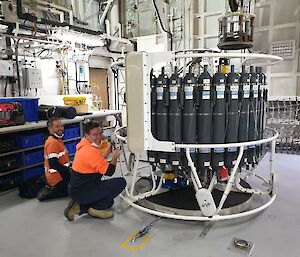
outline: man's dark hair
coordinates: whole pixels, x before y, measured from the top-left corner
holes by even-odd
[[[56,121],[61,120],[61,118],[57,117],[54,117],[50,118],[47,122],[47,126],[48,128],[52,128],[53,127],[53,123]]]
[[[85,124],[84,125],[83,130],[84,128],[84,134],[89,134],[92,129],[96,128],[100,128],[100,124],[96,122],[89,122]]]

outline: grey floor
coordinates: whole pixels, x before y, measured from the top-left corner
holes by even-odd
[[[0,196],[0,257],[57,257],[68,256],[72,257],[127,256],[143,256],[147,257],[172,256],[182,256],[227,257],[243,256],[242,254],[231,251],[228,247],[235,236],[255,243],[251,256],[264,257],[268,256],[277,257],[300,257],[300,242],[299,238],[300,232],[300,156],[277,154],[276,159],[276,169],[278,176],[278,195],[274,203],[270,208],[256,216],[233,221],[217,222],[204,239],[199,237],[204,227],[204,223],[179,221],[163,219],[159,220],[153,227],[150,233],[151,239],[136,251],[132,251],[119,245],[131,235],[152,221],[155,217],[130,208],[118,197],[114,208],[116,213],[113,219],[105,221],[83,216],[72,222],[67,221],[63,215],[63,211],[69,199],[63,199],[40,204],[36,199],[30,200],[19,199],[16,191]],[[142,243],[144,239],[134,245],[128,244],[132,248]]]

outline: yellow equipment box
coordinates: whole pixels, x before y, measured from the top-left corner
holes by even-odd
[[[82,96],[67,96],[63,98],[65,106],[66,105],[75,106],[82,105],[86,103],[86,97]]]

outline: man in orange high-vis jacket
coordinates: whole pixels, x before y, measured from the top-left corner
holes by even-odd
[[[98,123],[92,122],[88,122],[84,127],[85,136],[76,147],[76,152],[71,171],[71,177],[69,185],[69,194],[72,199],[69,204],[64,213],[67,219],[71,221],[74,220],[74,215],[79,214],[87,213],[91,216],[104,219],[113,217],[113,211],[109,209],[111,208],[114,202],[114,198],[120,194],[124,189],[126,185],[125,179],[120,177],[110,179],[102,180],[102,176],[112,176],[114,173],[118,158],[120,154],[119,150],[112,151],[112,159],[109,164],[100,153],[98,148],[101,144],[102,134]]]
[[[69,169],[70,163],[69,157],[65,146],[62,140],[63,134],[63,126],[60,118],[55,117],[48,120],[47,125],[50,134],[45,143],[44,148],[44,157],[45,177],[48,184],[38,192],[37,198],[41,201],[56,198],[64,197],[68,196],[68,183],[70,179],[70,173]]]

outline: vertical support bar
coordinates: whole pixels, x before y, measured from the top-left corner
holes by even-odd
[[[275,155],[276,143],[276,139],[275,139],[271,142],[271,146],[270,161],[270,173],[271,177],[273,176],[274,172],[274,163]]]
[[[210,183],[210,184],[208,189],[211,193],[214,187],[214,185],[217,179],[217,176],[215,172]]]
[[[136,159],[134,165],[134,169],[132,183],[130,192],[130,196],[133,197],[134,186],[135,186],[137,174],[139,161],[140,155],[138,154],[140,153],[136,154]]]
[[[156,183],[154,173],[151,166],[149,166],[150,171],[151,175],[151,177],[153,184],[152,188],[150,192],[153,193],[155,191]]]
[[[102,14],[100,18],[99,25],[101,26],[105,20],[107,14],[113,1],[114,0],[109,0],[106,5],[105,9]],[[107,30],[107,34],[111,33],[110,32],[110,31],[108,32]]]
[[[233,182],[234,182],[235,176],[241,160],[243,155],[244,147],[245,146],[241,146],[239,150],[239,154],[237,158],[236,162],[232,170],[229,180],[225,189],[218,207],[216,213],[218,213],[222,208],[227,197],[231,190]]]
[[[81,121],[79,122],[80,132],[80,137],[82,138],[84,134],[83,129],[83,121]]]
[[[275,151],[276,149],[276,139],[275,139],[271,142],[270,165],[269,163],[270,175],[270,180],[271,196],[277,195],[276,194],[276,178],[274,168]]]
[[[202,187],[202,185],[199,178],[195,167],[190,155],[190,149],[188,148],[186,148],[186,155],[189,165],[191,168],[193,179],[194,177],[193,183],[194,181],[194,185],[197,189],[201,189]]]
[[[106,32],[109,37],[111,34],[111,33],[110,30],[111,32],[110,25],[110,21],[107,19],[105,20]]]

